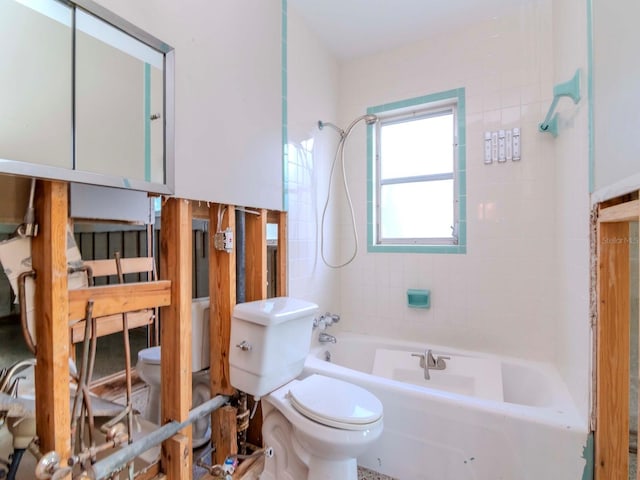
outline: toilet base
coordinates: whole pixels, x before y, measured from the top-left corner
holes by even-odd
[[[272,409],[263,420],[263,430],[264,444],[274,450],[273,457],[265,459],[265,467],[263,473],[259,476],[260,480],[327,480],[331,479],[350,480],[357,480],[357,462],[355,458],[351,458],[331,460],[320,457],[316,457],[304,450],[294,436],[293,427],[279,411]]]

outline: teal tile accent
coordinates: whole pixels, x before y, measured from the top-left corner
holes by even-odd
[[[587,77],[588,120],[589,142],[588,151],[589,149],[589,192],[594,192],[595,188],[595,161],[594,138],[594,110],[593,103],[594,99],[593,80],[593,65],[594,61],[593,40],[593,4],[592,0],[587,0],[587,57],[588,55]]]
[[[150,64],[145,63],[144,68],[144,129],[144,175],[145,181],[150,182],[151,180],[151,110],[151,68]]]
[[[417,253],[440,254],[466,254],[467,236],[467,212],[466,165],[466,116],[465,87],[459,88],[367,108],[367,114],[374,114],[444,100],[457,99],[457,107],[458,150],[457,155],[458,209],[458,245],[379,245],[375,244],[376,235],[374,194],[375,190],[374,165],[374,131],[373,126],[368,126],[367,131],[367,251],[371,253]]]
[[[588,435],[586,443],[583,449],[582,459],[585,459],[585,465],[583,471],[582,480],[594,480],[594,435],[592,431]]]
[[[431,294],[430,290],[426,289],[407,289],[407,303],[408,307],[413,308],[426,309],[430,308],[430,304]]]
[[[287,8],[288,10],[287,0],[282,0],[281,35],[281,57],[282,69],[281,73],[282,103],[282,183],[282,207],[284,211],[288,211],[288,143],[288,112],[287,95],[288,87],[287,80],[288,76],[287,67]]]

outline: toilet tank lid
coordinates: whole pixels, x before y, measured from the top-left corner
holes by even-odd
[[[154,364],[159,365],[161,361],[161,353],[160,346],[155,346],[149,348],[143,349],[138,352],[138,359],[147,363],[148,364]]]
[[[274,325],[298,318],[315,314],[318,310],[318,306],[314,303],[303,300],[290,297],[277,297],[269,299],[249,302],[239,304],[234,307],[233,317],[254,323],[266,326]]]

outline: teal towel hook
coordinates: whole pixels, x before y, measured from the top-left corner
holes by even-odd
[[[556,85],[553,90],[554,98],[547,114],[544,120],[539,126],[539,131],[551,133],[556,138],[558,134],[558,116],[555,111],[560,98],[565,96],[571,98],[576,105],[581,99],[580,90],[580,70],[578,69],[570,80]]]

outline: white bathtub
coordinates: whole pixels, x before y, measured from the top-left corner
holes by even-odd
[[[368,452],[357,460],[360,465],[403,480],[581,480],[586,460],[582,457],[588,434],[586,421],[580,418],[564,384],[554,367],[550,365],[453,349],[439,346],[397,341],[364,335],[341,333],[336,344],[315,344],[305,363],[303,376],[318,373],[350,381],[371,391],[382,401],[384,408],[384,431],[382,436]],[[427,347],[432,349],[434,355],[451,356],[444,371],[430,371],[431,380],[426,380],[418,359],[410,353],[424,353]],[[325,360],[328,351],[331,361]]]

